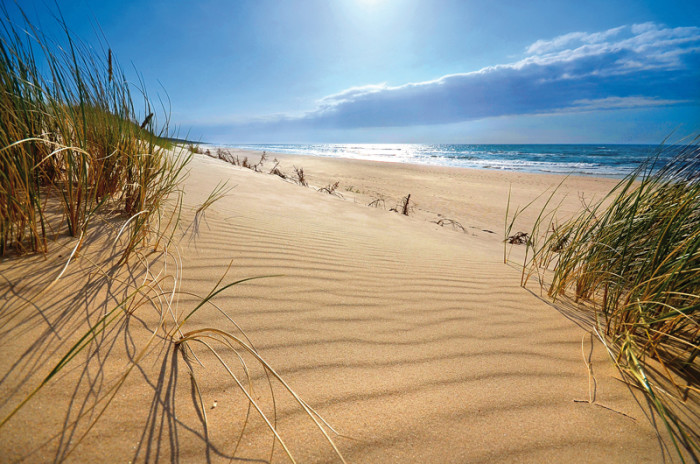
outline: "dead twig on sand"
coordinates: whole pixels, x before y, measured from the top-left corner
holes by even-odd
[[[257,164],[251,166],[250,169],[251,169],[257,172],[261,172],[260,169],[264,163],[267,159],[267,155],[265,150],[263,152],[260,159]]]
[[[456,230],[461,230],[464,232],[466,232],[465,228],[462,225],[462,224],[455,220],[447,218],[442,218],[437,221],[432,221],[443,228],[446,225],[450,225]]]
[[[275,159],[275,161],[274,159],[275,164],[273,167],[269,172],[269,174],[273,174],[278,176],[285,180],[289,177],[281,171],[278,167],[279,165],[279,161]]]
[[[517,232],[517,233],[508,237],[506,241],[510,244],[520,245],[521,244],[525,244],[529,243],[530,239],[528,234],[524,232]]]
[[[399,203],[395,208],[391,208],[390,211],[394,211],[403,215],[408,216],[413,209],[410,203],[411,199],[411,195],[410,192],[407,196],[403,197]]]
[[[318,191],[321,192],[325,192],[331,195],[334,195],[343,198],[342,194],[336,191],[339,185],[339,181],[334,182],[336,183],[330,184],[330,183],[325,187],[320,188]]]
[[[295,173],[297,177],[298,178],[294,181],[303,186],[308,187],[308,182],[306,179],[305,174],[303,168],[298,168],[294,166]]]

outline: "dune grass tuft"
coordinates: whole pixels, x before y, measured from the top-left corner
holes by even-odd
[[[342,194],[341,193],[337,191],[340,182],[336,181],[335,183],[330,183],[326,186],[321,188],[317,191],[322,192],[323,192],[343,198]]]
[[[68,34],[66,24],[60,24],[66,30],[65,47],[57,46],[25,18],[24,24],[14,24],[6,8],[2,7],[3,24],[0,30],[0,188],[0,255],[11,249],[21,252],[46,252],[49,231],[84,238],[95,215],[105,209],[117,210],[130,217],[127,254],[147,238],[160,204],[175,189],[187,159],[183,157],[168,157],[165,150],[172,145],[168,142],[167,119],[159,130],[147,97],[143,101],[145,118],[141,121],[123,72],[109,50],[104,57]]]
[[[289,177],[279,169],[279,162],[276,158],[273,160],[275,164],[271,170],[270,169],[269,174],[273,174],[285,180]]]
[[[697,140],[681,149],[673,160],[660,167],[656,165],[657,155],[624,179],[602,200],[585,208],[584,212],[558,227],[551,223],[542,242],[526,242],[534,255],[526,265],[530,274],[550,269],[548,295],[555,299],[565,294],[593,308],[597,323],[596,331],[609,349],[619,367],[644,391],[672,437],[674,447],[682,459],[684,453],[696,460],[700,454],[700,442],[696,425],[681,418],[672,406],[687,401],[689,397],[698,398],[700,373],[700,204],[700,149]],[[537,230],[533,230],[531,237],[537,237]]]
[[[52,330],[30,342],[31,374],[19,380],[21,388],[2,387],[11,393],[3,400],[0,430],[14,428],[17,414],[42,392],[71,372],[90,373],[95,364],[115,366],[116,377],[101,379],[99,389],[92,384],[83,398],[80,392],[89,376],[79,376],[62,427],[49,441],[56,442],[55,462],[65,461],[101,419],[130,376],[144,370],[146,357],[159,353],[164,367],[176,374],[178,354],[191,372],[192,390],[199,397],[199,412],[208,446],[206,413],[194,364],[201,364],[197,354],[199,348],[215,357],[267,425],[292,462],[293,458],[276,429],[276,408],[266,413],[253,395],[251,378],[243,379],[231,366],[238,361],[247,374],[246,355],[265,370],[268,381],[278,381],[320,430],[342,462],[342,456],[328,433],[336,432],[286,384],[260,356],[232,319],[211,300],[223,291],[251,279],[243,279],[224,285],[223,276],[208,295],[198,298],[190,311],[181,312],[177,306],[179,296],[195,296],[181,292],[181,259],[170,251],[176,248],[172,239],[179,227],[182,197],[173,205],[169,195],[177,192],[192,153],[185,151],[173,152],[167,117],[160,127],[145,90],[142,111],[137,111],[125,76],[109,49],[103,56],[71,36],[65,23],[59,23],[65,32],[64,47],[52,42],[25,17],[23,24],[14,24],[4,4],[0,8],[0,238],[0,253],[49,252],[49,237],[64,234],[72,236],[70,256],[57,275],[25,295],[2,295],[11,301],[0,312],[0,325],[6,334],[37,317],[35,310],[65,278],[67,268],[76,266],[78,251],[85,245],[80,265],[86,274],[69,273],[78,295],[53,304],[46,321]],[[171,450],[176,456],[178,419],[164,405],[159,419],[154,419],[164,397],[175,396],[169,385],[154,386],[153,421],[162,420],[161,433],[170,433]],[[230,191],[221,183],[194,213],[194,233],[207,208]],[[216,327],[203,326],[197,317],[206,308],[215,308],[224,321]],[[115,211],[121,216],[118,227],[91,235],[95,223],[112,225]],[[128,361],[109,356],[119,341],[124,341]],[[86,306],[82,292],[108,293],[103,303],[96,299]],[[151,460],[150,443],[135,450],[135,456]],[[112,233],[113,245],[116,255],[104,249],[105,236]],[[10,372],[23,365],[23,360],[9,359]],[[138,348],[134,331],[146,330]],[[162,217],[166,207],[174,206],[169,217]],[[168,438],[147,436],[145,442]],[[156,424],[148,422],[143,429],[154,429]],[[250,167],[258,171],[264,160]],[[16,374],[8,372],[0,383]],[[202,152],[192,144],[190,152]],[[146,327],[146,319],[158,321]],[[66,247],[65,242],[50,249]],[[150,253],[162,243],[157,254]],[[97,262],[93,257],[106,255]],[[99,250],[90,249],[94,242]]]
[[[294,169],[296,177],[295,182],[302,186],[308,187],[308,182],[303,168],[298,168],[294,165]]]

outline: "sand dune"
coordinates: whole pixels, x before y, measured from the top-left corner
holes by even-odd
[[[275,275],[235,286],[217,296],[215,302],[240,325],[262,356],[302,398],[343,435],[334,440],[348,462],[660,462],[663,453],[645,410],[622,382],[604,350],[576,322],[538,297],[537,288],[522,289],[517,265],[503,264],[502,231],[508,188],[512,185],[513,205],[523,204],[561,181],[561,177],[287,156],[278,157],[285,172],[302,165],[316,188],[340,180],[341,198],[289,183],[276,176],[253,172],[199,154],[192,164],[185,190],[186,222],[193,220],[191,209],[202,202],[220,179],[236,187],[208,210],[197,235],[189,233],[180,240],[182,285],[178,308],[185,312],[198,300],[189,294],[206,295],[233,261],[225,281]],[[198,351],[205,368],[195,367],[210,423],[206,435],[193,406],[190,381],[183,363],[175,370],[167,344],[146,356],[141,371],[133,374],[88,438],[70,456],[71,460],[227,462],[238,440],[247,402],[207,350]],[[60,454],[61,438],[27,454],[50,437],[65,418],[65,407],[75,395],[69,385],[78,368],[41,393],[0,435],[3,463],[26,457],[27,462],[50,461]],[[280,433],[298,462],[332,462],[334,452],[299,406],[274,381]],[[267,462],[273,436],[253,414],[236,454],[242,462]],[[581,208],[581,197],[602,196],[615,182],[603,179],[569,178],[560,191],[563,215]],[[5,308],[17,302],[7,283],[20,285],[33,274],[4,262],[6,280],[1,283]],[[248,360],[260,404],[269,412],[272,406],[262,370]],[[208,306],[187,327],[231,326],[220,313]],[[37,325],[1,348],[8,354],[20,353],[40,330]],[[409,217],[387,211],[408,192],[417,204]],[[119,338],[112,344],[116,359],[127,360],[129,341]],[[461,222],[466,232],[433,223],[443,216]],[[584,358],[590,361],[596,382],[594,404],[589,404],[593,389]],[[134,322],[135,346],[149,334]],[[387,209],[366,206],[383,195]],[[140,320],[145,328],[158,323],[153,314]],[[39,308],[56,303],[54,295],[36,303]],[[2,383],[3,395],[16,395],[9,382]],[[287,460],[277,445],[272,461]],[[3,376],[11,369],[9,356],[2,361]],[[104,368],[104,383],[108,386],[113,368]],[[525,227],[535,214],[527,212],[521,218]],[[510,258],[515,262],[523,251],[516,248]],[[176,429],[178,440],[168,439]]]

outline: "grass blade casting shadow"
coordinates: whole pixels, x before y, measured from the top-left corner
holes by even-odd
[[[697,384],[700,372],[697,355],[700,351],[700,148],[696,140],[679,150],[675,158],[662,167],[657,165],[658,156],[651,159],[623,180],[602,200],[559,227],[549,226],[542,242],[527,244],[533,255],[524,265],[530,275],[537,272],[540,283],[546,285],[542,273],[547,273],[548,294],[553,300],[565,294],[594,312],[597,333],[616,364],[631,382],[643,391],[664,425],[676,453],[683,462],[700,458],[700,437],[697,426],[683,418],[683,403],[698,401],[700,390]],[[530,236],[539,238],[540,220]]]
[[[183,312],[177,308],[181,293],[182,261],[173,251],[191,228],[195,235],[207,209],[230,192],[225,183],[218,185],[201,206],[195,208],[191,225],[178,238],[183,206],[181,183],[193,154],[171,142],[167,116],[156,114],[144,89],[138,89],[144,109],[137,112],[130,84],[108,46],[102,54],[72,37],[59,13],[59,27],[65,34],[62,45],[50,40],[25,17],[23,24],[14,23],[4,3],[0,8],[0,93],[0,255],[8,259],[7,268],[20,269],[39,252],[45,255],[44,272],[25,277],[19,289],[8,280],[10,290],[0,311],[0,328],[9,339],[19,331],[38,335],[9,362],[0,382],[7,395],[1,402],[0,432],[10,430],[27,412],[28,405],[47,397],[47,391],[58,384],[67,391],[65,415],[60,410],[60,427],[34,449],[22,450],[27,460],[41,447],[51,447],[55,462],[65,461],[76,452],[111,407],[133,383],[132,374],[139,372],[153,393],[134,458],[179,461],[180,431],[186,430],[204,442],[206,460],[213,454],[234,459],[254,409],[273,433],[270,460],[278,442],[291,461],[295,460],[277,428],[277,410],[272,383],[277,381],[311,419],[342,462],[342,456],[325,428],[335,433],[262,358],[235,322],[212,300],[224,291],[261,277],[240,279],[224,285],[225,272],[207,295],[188,303],[190,309]],[[203,364],[199,356],[212,356],[246,398],[245,420],[232,452],[219,449],[211,442],[201,378],[196,373]],[[263,367],[272,399],[272,414],[254,398],[250,359]],[[202,431],[178,418],[175,402],[184,395],[190,397]],[[204,327],[198,317],[205,307],[215,308],[223,323]],[[177,386],[182,361],[190,375],[189,389]],[[244,373],[240,376],[233,363],[239,363]],[[264,158],[251,168],[259,170]],[[53,417],[60,406],[51,405]],[[69,255],[63,264],[60,252]]]

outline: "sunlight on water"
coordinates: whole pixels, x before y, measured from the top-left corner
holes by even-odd
[[[291,154],[359,159],[387,162],[395,162],[428,165],[529,172],[621,177],[629,173],[651,156],[656,154],[659,147],[654,145],[492,145],[438,144],[434,145],[420,144],[249,144],[247,145],[227,145],[233,148]],[[674,147],[666,147],[659,160],[664,161],[672,156]]]

